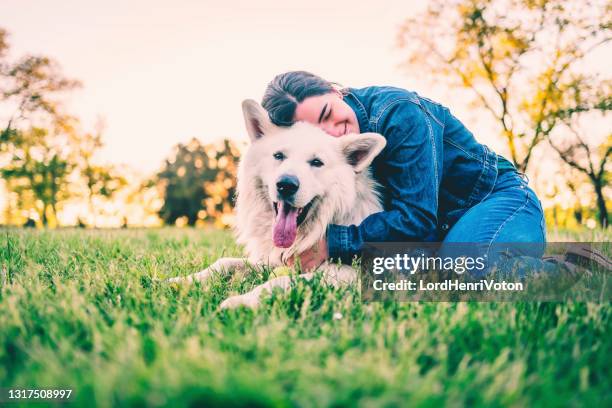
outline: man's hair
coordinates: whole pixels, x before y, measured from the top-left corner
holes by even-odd
[[[262,106],[267,111],[271,121],[278,126],[289,126],[293,125],[295,112],[298,104],[308,97],[326,94],[335,91],[334,84],[314,74],[304,71],[290,71],[276,76],[268,85],[262,100]]]

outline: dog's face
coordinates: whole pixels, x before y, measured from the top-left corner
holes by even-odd
[[[380,135],[371,133],[347,135],[340,138],[334,138],[315,126],[304,122],[299,122],[288,128],[275,127],[270,121],[266,112],[255,101],[246,101],[242,104],[246,124],[252,143],[245,159],[249,167],[247,171],[254,173],[267,193],[267,198],[273,211],[274,218],[272,236],[275,246],[283,248],[291,247],[296,238],[299,226],[308,223],[309,219],[321,216],[322,210],[327,214],[333,213],[332,207],[340,205],[350,206],[354,203],[356,194],[355,188],[356,174],[364,170],[385,145],[385,139]]]

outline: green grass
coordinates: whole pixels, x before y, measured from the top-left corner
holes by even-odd
[[[75,390],[74,406],[340,406],[349,405],[372,406],[612,406],[612,373],[611,308],[609,303],[409,303],[361,304],[357,289],[332,290],[313,283],[298,282],[288,295],[273,294],[257,312],[245,310],[218,313],[217,307],[227,295],[245,291],[268,278],[259,274],[214,281],[208,289],[198,284],[178,289],[159,283],[159,279],[196,272],[221,256],[240,255],[229,233],[194,230],[163,229],[157,230],[85,231],[81,230],[43,231],[0,230],[0,387],[63,387]],[[608,241],[609,235],[598,235]]]

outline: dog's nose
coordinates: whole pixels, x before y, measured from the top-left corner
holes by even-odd
[[[289,198],[294,195],[297,191],[299,187],[299,181],[296,176],[290,175],[282,175],[276,183],[277,191],[280,197],[285,199]]]

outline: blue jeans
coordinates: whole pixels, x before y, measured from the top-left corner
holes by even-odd
[[[544,215],[541,204],[534,191],[528,187],[527,182],[516,171],[508,171],[499,176],[490,195],[467,211],[449,231],[443,242],[442,252],[450,256],[452,251],[445,243],[477,243],[473,250],[488,257],[488,267],[481,275],[485,274],[494,266],[503,269],[511,270],[523,277],[535,270],[541,271],[556,268],[556,266],[541,259],[545,248],[546,236]],[[503,245],[507,243],[530,243],[517,245]],[[513,252],[509,254],[508,247]]]

